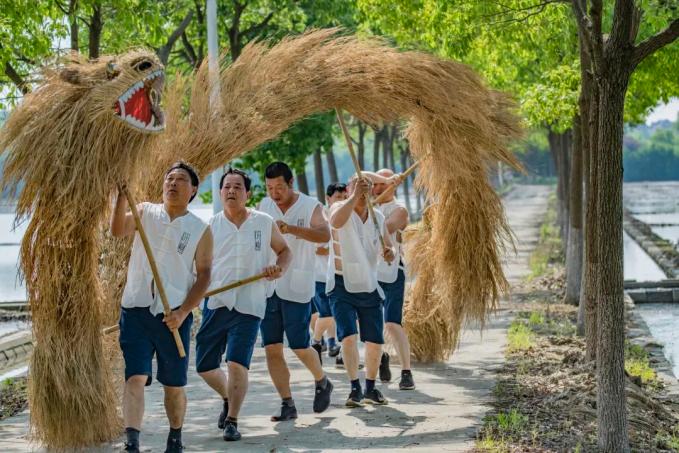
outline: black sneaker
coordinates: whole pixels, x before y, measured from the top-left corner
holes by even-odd
[[[271,421],[275,422],[286,421],[294,419],[298,417],[297,411],[295,406],[290,406],[284,403],[281,406],[281,410],[280,415],[275,415],[271,417]]]
[[[313,404],[313,412],[320,413],[324,411],[329,407],[330,403],[330,397],[334,387],[330,380],[326,378],[326,384],[325,389],[316,384],[314,399]]]
[[[339,354],[341,350],[341,345],[339,344],[334,344],[328,348],[328,353],[329,357],[337,357]]]
[[[379,369],[379,377],[382,382],[390,382],[392,377],[391,372],[389,365],[389,355],[386,353],[382,353]]]
[[[363,393],[361,389],[352,389],[350,394],[345,404],[348,407],[364,407],[364,397]]]
[[[237,423],[230,421],[225,421],[225,427],[223,431],[223,439],[226,441],[237,441],[241,439],[241,435],[237,428]]]
[[[123,446],[123,451],[126,452],[136,453],[140,453],[139,444],[135,442],[131,443],[125,442]]]
[[[184,451],[184,447],[179,439],[168,439],[166,448],[165,453],[181,453]]]
[[[373,388],[373,389],[365,392],[364,402],[369,404],[380,405],[387,405],[388,402],[377,388]]]
[[[336,357],[335,364],[336,368],[340,368],[342,369],[344,368],[344,364],[343,359],[341,355],[337,355]]]
[[[218,421],[218,428],[223,430],[224,429],[226,425],[225,426],[226,419],[228,415],[228,402],[226,399],[223,404],[223,408],[219,416]]]
[[[399,385],[399,389],[402,390],[411,390],[415,389],[415,384],[412,375],[413,374],[409,372],[407,373],[402,373],[401,375],[401,379]]]
[[[317,343],[313,343],[315,344],[312,344],[312,347],[317,353],[322,366],[322,348],[321,344]]]

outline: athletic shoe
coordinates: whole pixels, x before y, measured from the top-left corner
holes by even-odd
[[[223,439],[226,441],[237,441],[241,439],[241,435],[237,428],[237,423],[230,421],[225,421],[225,427],[223,431]]]
[[[223,407],[218,419],[218,428],[223,430],[226,427],[225,422],[228,415],[228,400],[223,401]]]
[[[364,397],[363,393],[361,389],[352,389],[350,394],[345,404],[348,407],[364,407]]]
[[[335,344],[328,347],[328,356],[331,357],[337,357],[340,353],[341,349],[341,345],[337,344]]]
[[[326,378],[326,384],[325,389],[318,385],[316,385],[315,391],[315,395],[313,403],[313,412],[320,413],[324,411],[329,407],[330,403],[330,397],[334,387],[330,380]]]
[[[295,406],[290,406],[282,402],[280,415],[275,415],[271,417],[271,421],[275,422],[286,421],[294,419],[298,417],[297,411]]]
[[[313,343],[315,344],[312,344],[312,348],[317,352],[319,359],[320,360],[322,366],[322,348],[321,344],[317,343]]]
[[[412,373],[408,372],[406,373],[402,372],[401,377],[401,379],[399,383],[399,389],[402,390],[411,390],[415,389],[415,384],[413,378]]]
[[[379,369],[379,377],[382,382],[387,382],[391,381],[392,376],[391,371],[389,365],[389,356],[386,352],[382,354]]]
[[[343,359],[341,355],[337,355],[336,357],[335,364],[336,368],[340,368],[342,369],[344,368],[344,364]]]
[[[140,453],[140,451],[138,443],[131,443],[125,442],[123,451],[126,452],[136,453]]]
[[[184,451],[184,447],[179,439],[168,439],[166,448],[165,453],[181,453]]]
[[[380,405],[384,405],[388,404],[388,402],[377,388],[373,388],[365,393],[364,402],[369,404]]]

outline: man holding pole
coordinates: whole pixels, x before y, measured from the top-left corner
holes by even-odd
[[[385,329],[388,335],[392,340],[398,354],[401,366],[401,378],[399,384],[400,390],[413,390],[415,386],[410,367],[410,349],[408,337],[402,326],[402,318],[404,298],[405,282],[404,266],[401,257],[401,234],[408,224],[409,216],[407,209],[395,199],[395,184],[391,186],[382,182],[375,182],[373,188],[373,195],[385,199],[376,206],[385,217],[385,224],[387,232],[395,249],[395,259],[392,265],[381,259],[378,264],[378,280],[385,293],[384,312]],[[391,381],[391,372],[389,366],[389,355],[383,351],[380,366],[380,379],[384,381]],[[386,178],[394,178],[394,171],[387,169],[381,169],[376,174]]]
[[[180,352],[189,351],[192,310],[199,305],[209,284],[212,256],[212,235],[206,224],[188,210],[188,204],[196,195],[199,183],[196,172],[187,163],[177,162],[166,171],[163,186],[163,204],[142,203],[131,207],[140,213],[140,227],[136,227],[134,213],[127,212],[124,194],[128,189],[122,185],[111,219],[111,234],[116,237],[135,235],[123,294],[120,322],[120,343],[125,363],[125,382],[123,398],[123,416],[127,438],[124,451],[139,452],[139,437],[144,410],[144,387],[152,382],[152,357],[157,357],[157,379],[164,387],[166,412],[170,425],[166,453],[182,452],[181,431],[187,404],[184,390],[187,380],[188,354],[180,358]],[[172,334],[178,331],[181,342],[178,346]],[[172,311],[164,315],[164,301]],[[147,242],[152,253],[145,250],[143,242]]]
[[[329,219],[332,235],[326,288],[337,327],[338,338],[341,342],[345,367],[351,384],[351,391],[345,405],[349,407],[359,407],[366,403],[381,405],[387,404],[387,400],[375,386],[382,350],[383,338],[383,324],[382,303],[384,296],[377,279],[377,265],[380,254],[386,262],[393,262],[394,256],[389,236],[385,234],[383,214],[376,210],[374,219],[370,218],[367,198],[370,192],[370,182],[367,178],[353,176],[348,185],[349,198],[330,207]],[[359,325],[361,341],[365,342],[366,390],[364,395],[358,376],[359,353],[357,343],[357,320]],[[383,237],[384,247],[379,239],[381,231]]]
[[[197,369],[199,375],[224,399],[223,408],[218,420],[218,427],[223,430],[223,440],[236,441],[242,437],[237,428],[237,418],[248,388],[248,372],[261,320],[265,314],[267,302],[267,281],[260,279],[242,286],[212,295],[206,301],[201,327],[196,337]],[[291,252],[277,226],[269,215],[246,207],[246,203],[250,195],[251,180],[247,174],[237,169],[229,168],[220,181],[220,196],[224,211],[214,215],[210,221],[210,227],[214,236],[214,251],[212,288],[243,280],[258,274],[264,275],[268,281],[284,276],[292,258]],[[225,352],[229,379],[219,365]],[[275,264],[270,264],[275,258]]]
[[[297,418],[297,411],[291,395],[290,374],[284,357],[283,340],[284,333],[289,346],[314,377],[315,383],[314,412],[323,412],[329,405],[333,386],[323,371],[317,352],[310,345],[309,327],[311,316],[311,301],[315,292],[315,256],[316,244],[328,243],[330,236],[328,226],[318,201],[293,189],[293,179],[291,169],[283,162],[274,162],[265,169],[265,179],[268,196],[261,201],[259,209],[273,217],[287,241],[292,253],[292,260],[288,272],[276,282],[275,291],[270,291],[265,316],[260,325],[270,376],[282,400],[280,413],[272,417],[272,421],[283,421]]]

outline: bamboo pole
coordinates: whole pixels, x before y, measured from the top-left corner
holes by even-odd
[[[209,297],[219,293],[223,292],[242,286],[252,283],[266,277],[266,273],[262,273],[237,281],[231,283],[227,285],[217,288],[206,293],[205,296]]]
[[[161,281],[159,272],[147,237],[142,225],[140,216],[137,210],[135,201],[129,190],[125,187],[119,186],[120,191],[126,196],[135,222],[136,228],[139,234],[147,256],[158,292],[164,309],[165,316],[169,315],[171,311],[164,288]],[[184,358],[186,354],[182,340],[177,329],[171,329],[180,357]]]
[[[386,189],[386,190],[374,199],[373,202],[375,204],[381,204],[396,190],[397,186],[401,184],[416,168],[419,164],[419,161],[417,161],[402,173],[400,175],[402,181],[398,184],[394,184]]]
[[[357,175],[362,178],[363,177],[359,162],[356,156],[348,130],[339,109],[336,109],[337,118],[344,135],[346,143],[356,171]],[[370,216],[374,225],[381,245],[383,250],[386,250],[386,245],[375,214],[373,205],[370,198],[369,193],[366,196],[366,202]]]

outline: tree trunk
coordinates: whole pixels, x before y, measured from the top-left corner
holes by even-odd
[[[562,135],[553,131],[550,129],[548,133],[548,141],[553,158],[557,176],[557,224],[559,225],[560,235],[564,246],[567,242],[567,228],[568,220],[567,197],[567,186],[568,170],[565,152],[564,141]]]
[[[597,347],[597,389],[598,443],[602,452],[629,452],[625,389],[624,352],[625,332],[623,286],[623,273],[622,182],[623,172],[622,165],[623,117],[625,96],[629,75],[624,72],[620,58],[611,58],[608,70],[599,81],[599,174],[597,228],[597,236],[601,239],[598,245],[601,273],[599,278],[597,316],[598,324]]]
[[[90,60],[99,58],[101,33],[103,28],[103,21],[100,1],[92,5],[93,11],[91,18],[90,16],[89,37],[89,42],[88,47]]]
[[[585,237],[586,259],[583,271],[583,285],[584,293],[581,301],[584,305],[584,328],[586,348],[585,355],[586,360],[595,360],[597,356],[597,294],[600,270],[599,257],[599,238],[597,230],[597,220],[599,213],[598,193],[599,189],[599,162],[600,158],[599,135],[599,93],[598,86],[592,81],[591,88],[589,118],[588,124],[589,134],[589,171],[586,210]]]
[[[329,176],[331,182],[339,182],[339,180],[333,148],[332,146],[326,150],[326,157]]]
[[[357,156],[359,163],[361,169],[365,169],[365,136],[368,128],[366,124],[361,121],[357,119],[358,133],[358,137],[357,148],[358,156]],[[335,179],[335,183],[339,181],[339,179]]]
[[[565,303],[577,306],[579,302],[582,268],[583,239],[582,222],[582,155],[583,151],[582,146],[583,141],[581,135],[580,118],[577,114],[574,119],[570,174],[569,195],[569,222],[566,261],[566,282]]]
[[[404,179],[402,184],[404,197],[406,208],[412,218],[412,210],[410,198],[409,183],[410,175]],[[403,174],[408,167],[408,163],[409,149],[406,143],[406,147],[400,146],[401,154],[401,171]]]
[[[309,194],[308,183],[305,171],[300,171],[302,172],[297,172],[295,176],[297,181],[299,191],[307,195]]]
[[[314,171],[316,190],[316,195],[319,201],[323,204],[325,204],[325,185],[324,181],[323,172],[321,150],[320,148],[317,148],[314,153]]]
[[[389,162],[394,160],[389,158],[392,151],[393,139],[393,131],[389,125],[385,125],[382,130],[383,150],[382,168],[395,168]]]
[[[77,21],[78,0],[70,0],[68,10],[70,34],[70,47],[72,51],[79,52],[79,27]]]
[[[382,141],[382,129],[373,128],[374,135],[373,148],[373,171],[379,171],[380,167],[379,157],[380,145]]]

